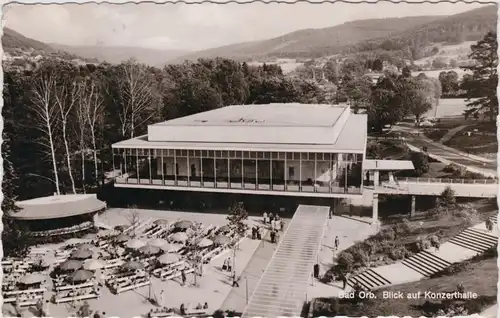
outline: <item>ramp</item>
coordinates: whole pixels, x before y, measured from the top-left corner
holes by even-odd
[[[272,258],[262,276],[242,315],[243,318],[257,317],[300,316],[303,304],[306,299],[307,287],[327,225],[330,207],[318,206],[300,205],[295,213]]]

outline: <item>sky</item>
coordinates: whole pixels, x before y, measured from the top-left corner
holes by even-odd
[[[103,4],[24,5],[12,4],[4,6],[2,25],[11,28],[25,36],[44,42],[71,45],[133,46],[155,49],[198,50],[241,42],[261,40],[275,37],[301,29],[330,27],[353,20],[379,18],[432,15],[451,15],[481,7],[479,3],[427,3],[421,4],[380,2],[376,4],[364,3],[353,4],[343,3],[312,4],[308,3],[290,4],[266,4],[262,3],[242,4],[215,4],[211,3],[197,4]]]

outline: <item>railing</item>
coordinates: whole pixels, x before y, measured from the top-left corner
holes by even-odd
[[[340,187],[333,184],[330,187],[328,184],[324,185],[313,185],[309,184],[305,185],[300,185],[296,183],[292,184],[274,184],[258,183],[260,184],[245,182],[244,183],[238,182],[214,181],[205,181],[169,180],[165,179],[164,182],[160,179],[150,179],[142,178],[138,179],[133,177],[126,178],[120,177],[114,181],[118,184],[129,184],[152,185],[184,187],[197,188],[235,189],[246,190],[254,190],[278,192],[290,192],[313,193],[333,193],[356,194],[362,194],[362,189],[359,187]]]
[[[403,182],[426,183],[437,183],[458,184],[497,184],[499,180],[493,179],[461,179],[439,178],[413,178],[409,177],[411,178],[398,178],[397,182]]]

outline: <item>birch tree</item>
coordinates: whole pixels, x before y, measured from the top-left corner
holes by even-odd
[[[153,75],[146,66],[139,64],[135,60],[130,60],[119,65],[121,76],[118,80],[119,96],[120,101],[118,111],[118,115],[121,127],[122,136],[132,138],[136,135],[137,130],[141,128],[151,120],[158,114],[158,107],[159,103],[155,79]]]
[[[74,74],[68,73],[68,70],[64,70],[61,75],[61,79],[56,87],[55,93],[54,95],[61,121],[61,127],[62,137],[65,149],[66,163],[73,193],[76,194],[76,190],[71,161],[71,153],[68,138],[68,123],[70,119],[70,116],[74,109],[80,96],[79,91],[80,87],[77,83]]]
[[[87,143],[88,138],[87,137],[88,128],[87,123],[85,95],[86,94],[85,87],[85,82],[83,81],[78,84],[81,86],[79,90],[80,97],[78,99],[78,103],[76,107],[75,116],[75,133],[78,139],[78,146],[81,159],[81,166],[82,184],[83,192],[86,193],[86,172],[85,165],[86,153],[88,148]]]
[[[41,135],[37,142],[45,149],[44,154],[47,159],[51,161],[53,170],[54,179],[52,180],[55,184],[57,195],[60,195],[60,191],[58,171],[56,156],[56,151],[55,136],[59,123],[58,108],[54,101],[54,97],[56,82],[57,70],[46,61],[37,72],[35,72],[32,78],[32,87],[31,91],[32,95],[30,108],[35,115],[35,122],[36,128],[40,131]]]
[[[83,104],[81,111],[83,111],[84,122],[88,125],[91,144],[92,144],[92,150],[94,166],[94,170],[96,181],[99,175],[98,170],[98,163],[97,154],[98,150],[97,143],[97,130],[99,126],[103,124],[104,116],[104,102],[101,89],[100,80],[95,76],[91,76],[85,80],[84,89],[82,98]]]

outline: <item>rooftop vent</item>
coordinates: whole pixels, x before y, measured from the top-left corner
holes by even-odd
[[[248,119],[242,118],[240,118],[236,120],[229,120],[230,123],[262,123],[265,121],[263,120]]]

